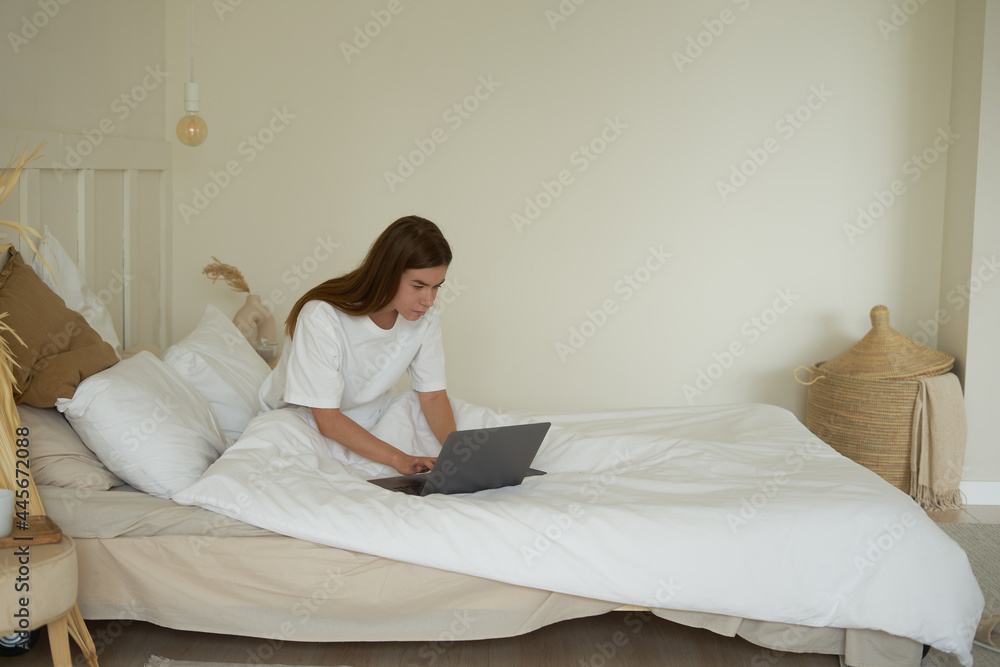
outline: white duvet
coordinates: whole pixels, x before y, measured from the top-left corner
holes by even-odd
[[[285,409],[261,414],[196,483],[172,497],[176,502],[200,506],[275,532],[323,544],[520,585],[621,603],[823,627],[876,629],[929,644],[972,666],[971,641],[985,602],[964,553],[909,497],[819,441],[787,411],[770,405],[639,410],[595,414],[534,417],[503,415],[453,399],[459,429],[548,419],[554,423],[532,466],[549,472],[517,486],[465,495],[416,497],[384,490],[364,480],[395,472],[356,458],[312,428],[306,410]],[[381,438],[415,454],[436,455],[439,447],[422,417],[414,394],[407,391],[391,399],[374,431]]]

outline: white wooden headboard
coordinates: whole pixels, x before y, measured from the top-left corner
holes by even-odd
[[[11,152],[19,155],[27,145],[30,152],[44,140],[41,156],[22,171],[19,184],[0,207],[0,219],[19,221],[41,231],[46,225],[78,264],[89,286],[108,307],[124,348],[143,341],[165,347],[170,326],[171,208],[170,147],[167,142],[112,137],[96,133],[91,136],[0,127],[0,160],[5,164]],[[12,232],[0,229],[0,234],[19,249],[29,262],[33,252]]]

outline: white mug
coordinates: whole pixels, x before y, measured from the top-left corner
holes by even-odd
[[[0,489],[0,537],[6,537],[10,535],[13,529],[14,501],[15,499],[13,490],[4,489]]]

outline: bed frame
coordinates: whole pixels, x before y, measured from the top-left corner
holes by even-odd
[[[85,135],[0,128],[0,148],[19,154],[27,145],[31,151],[43,141],[42,156],[23,170],[19,184],[0,208],[0,219],[16,220],[40,230],[47,225],[76,260],[92,290],[106,303],[125,349],[139,343],[153,343],[163,349],[170,343],[171,309],[172,222],[171,158],[170,143],[105,136],[97,147]],[[876,655],[886,651],[898,657],[897,665],[919,665],[921,646],[915,642],[873,631],[809,628],[712,615],[655,609],[658,616],[687,625],[706,628],[727,636],[740,635],[754,643],[779,650],[848,654],[853,643],[855,655],[866,655],[870,646]],[[123,617],[158,622],[142,613],[129,611],[124,604],[87,606],[85,583],[81,581],[81,607],[86,618],[111,618],[116,611]],[[114,540],[77,538],[81,569],[102,567],[96,554],[104,552]],[[229,628],[229,633],[265,637],[269,633]],[[21,249],[22,241],[9,233],[5,239]],[[128,589],[129,574],[121,573],[121,591]],[[616,608],[621,611],[643,611],[647,609],[630,605]],[[182,629],[203,629],[179,623],[169,625]]]
[[[45,141],[41,156],[23,170],[17,186],[0,207],[0,219],[14,220],[40,230],[47,225],[77,262],[89,286],[107,306],[125,349],[140,341],[166,347],[171,320],[171,207],[170,148],[169,143],[104,136],[97,146],[85,135],[0,128],[0,149],[19,154],[28,145],[29,151]],[[30,260],[32,254],[15,233],[0,232]]]

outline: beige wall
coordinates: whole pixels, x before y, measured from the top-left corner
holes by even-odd
[[[1000,337],[1000,278],[1000,194],[996,188],[1000,180],[1000,58],[1000,1],[988,0],[985,17],[980,118],[975,196],[974,228],[972,236],[969,273],[965,282],[969,287],[968,348],[965,376],[966,402],[969,418],[969,447],[966,459],[967,469],[965,480],[1000,480],[1000,443],[998,410],[1000,367],[1000,350],[997,343]]]
[[[798,2],[584,3],[558,23],[559,3],[402,3],[384,27],[372,22],[389,3],[244,2],[228,13],[200,3],[196,18],[196,71],[210,140],[196,151],[175,144],[175,335],[192,327],[207,300],[235,309],[240,298],[208,283],[199,273],[212,254],[243,269],[254,291],[275,296],[278,319],[308,286],[353,266],[387,222],[412,211],[438,221],[455,247],[452,281],[459,291],[445,313],[451,391],[470,401],[503,407],[561,410],[765,401],[803,412],[805,389],[792,380],[793,367],[833,357],[867,332],[869,308],[886,303],[897,328],[910,335],[938,308],[947,151],[924,171],[911,164],[949,125],[954,2],[929,3],[895,27],[891,2],[857,1],[806,6]],[[167,3],[167,63],[180,72],[187,64],[188,3]],[[400,183],[385,179],[420,143],[434,151]],[[348,57],[342,48],[367,26],[377,35]],[[528,198],[547,205],[535,219],[519,228],[511,216],[529,217]],[[877,215],[868,228],[849,232],[861,206]],[[179,81],[169,92],[167,108],[179,116],[183,93]],[[578,147],[592,143],[603,153],[588,158]],[[327,259],[326,251],[316,239],[339,244]],[[467,103],[468,119],[449,110]],[[663,263],[651,249],[671,255]]]
[[[963,137],[948,153],[947,191],[944,234],[942,240],[942,264],[938,311],[926,321],[926,329],[932,333],[937,329],[939,345],[956,357],[955,372],[964,380],[968,349],[969,315],[968,301],[961,297],[960,288],[969,283],[975,215],[976,181],[979,153],[981,96],[984,70],[983,55],[986,0],[966,0],[956,5],[955,33],[951,96],[951,121],[955,131]]]
[[[163,139],[166,88],[173,82],[165,63],[164,0],[101,0],[94,2],[75,0],[4,0],[0,5],[0,22],[3,38],[0,48],[0,90],[4,99],[0,107],[0,126],[71,133],[92,137],[93,150],[100,151],[103,135],[150,139]],[[49,152],[43,157],[46,162],[72,159],[70,152],[59,155]]]

